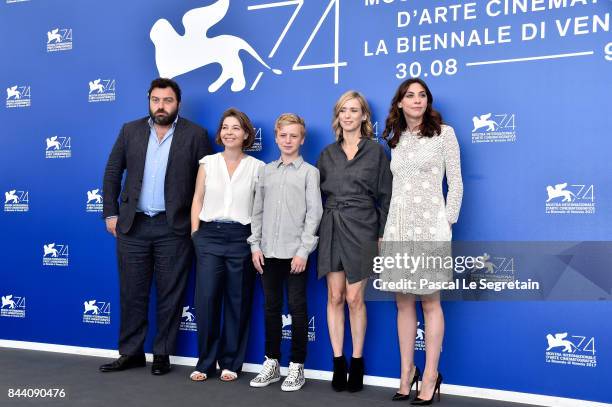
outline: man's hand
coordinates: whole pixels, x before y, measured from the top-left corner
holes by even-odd
[[[116,239],[116,233],[117,217],[113,217],[105,219],[106,224],[106,228],[109,233],[111,233]]]
[[[262,251],[257,251],[252,253],[252,261],[256,270],[261,274],[263,274],[263,273],[264,257]]]
[[[297,274],[302,273],[305,269],[307,261],[307,259],[298,256],[294,256],[292,259],[291,264],[291,273],[293,274]]]

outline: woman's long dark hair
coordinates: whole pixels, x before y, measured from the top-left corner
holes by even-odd
[[[398,105],[406,93],[410,85],[414,83],[419,83],[425,90],[427,97],[427,107],[421,124],[419,127],[421,137],[432,137],[441,133],[442,118],[441,114],[432,107],[433,97],[428,87],[424,81],[418,78],[412,78],[403,82],[398,88],[391,102],[389,113],[386,120],[383,137],[387,142],[390,148],[395,148],[399,140],[402,133],[406,130],[408,126],[402,110],[400,109]]]

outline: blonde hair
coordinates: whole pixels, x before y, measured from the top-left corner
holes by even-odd
[[[277,134],[280,129],[285,126],[289,125],[296,124],[301,126],[301,134],[303,138],[306,132],[306,128],[304,120],[298,115],[293,113],[283,113],[276,119],[274,127],[275,134]]]
[[[361,106],[362,112],[365,117],[361,124],[361,137],[373,139],[373,127],[371,121],[371,112],[368,104],[364,96],[360,92],[353,90],[349,90],[340,96],[334,107],[334,117],[332,123],[332,127],[335,133],[336,140],[339,142],[343,142],[343,131],[341,125],[340,126],[339,114],[342,107],[348,100],[354,99],[358,100]]]

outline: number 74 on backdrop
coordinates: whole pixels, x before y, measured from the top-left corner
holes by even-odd
[[[330,0],[328,4],[301,50],[292,67],[293,70],[306,70],[332,68],[334,69],[334,84],[339,83],[339,68],[347,66],[347,62],[343,62],[339,61],[339,30],[340,8],[340,0]],[[334,33],[334,58],[333,62],[307,65],[301,65],[302,60],[327,17],[333,9]],[[296,6],[295,10],[285,26],[268,56],[268,58],[272,58],[276,52],[301,10],[305,0],[290,0],[288,1],[282,1],[250,6],[248,8],[249,11],[267,9],[277,7]],[[263,72],[259,72],[258,78],[260,78]]]
[[[155,46],[155,60],[160,76],[172,78],[214,63],[221,65],[222,71],[219,77],[208,87],[208,91],[213,93],[220,89],[226,82],[231,81],[231,91],[236,92],[242,91],[246,86],[243,64],[240,55],[240,51],[245,51],[263,67],[277,75],[283,74],[281,70],[270,67],[245,39],[232,35],[207,36],[208,30],[222,20],[229,10],[230,0],[220,0],[208,6],[194,8],[186,12],[183,17],[184,35],[180,35],[167,19],[160,19],[155,22],[150,31],[150,38]],[[334,84],[339,82],[339,68],[348,64],[339,60],[339,34],[340,0],[329,0],[317,23],[310,33],[293,64],[292,70],[334,69]],[[306,65],[302,61],[323,24],[333,14],[334,28],[334,57],[332,62]],[[295,7],[294,11],[281,32],[267,58],[273,58],[303,8],[304,0],[291,0],[266,3],[249,6],[248,10],[253,12],[280,7]],[[254,91],[265,70],[261,70],[249,89]]]

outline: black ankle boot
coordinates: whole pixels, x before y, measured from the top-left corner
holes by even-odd
[[[363,389],[363,385],[364,365],[363,357],[359,358],[353,358],[352,356],[351,360],[349,372],[349,376],[347,386],[347,390],[350,392],[355,392],[359,391]]]
[[[346,360],[343,354],[342,356],[333,358],[333,369],[332,388],[336,391],[344,391],[347,386],[347,371]]]

